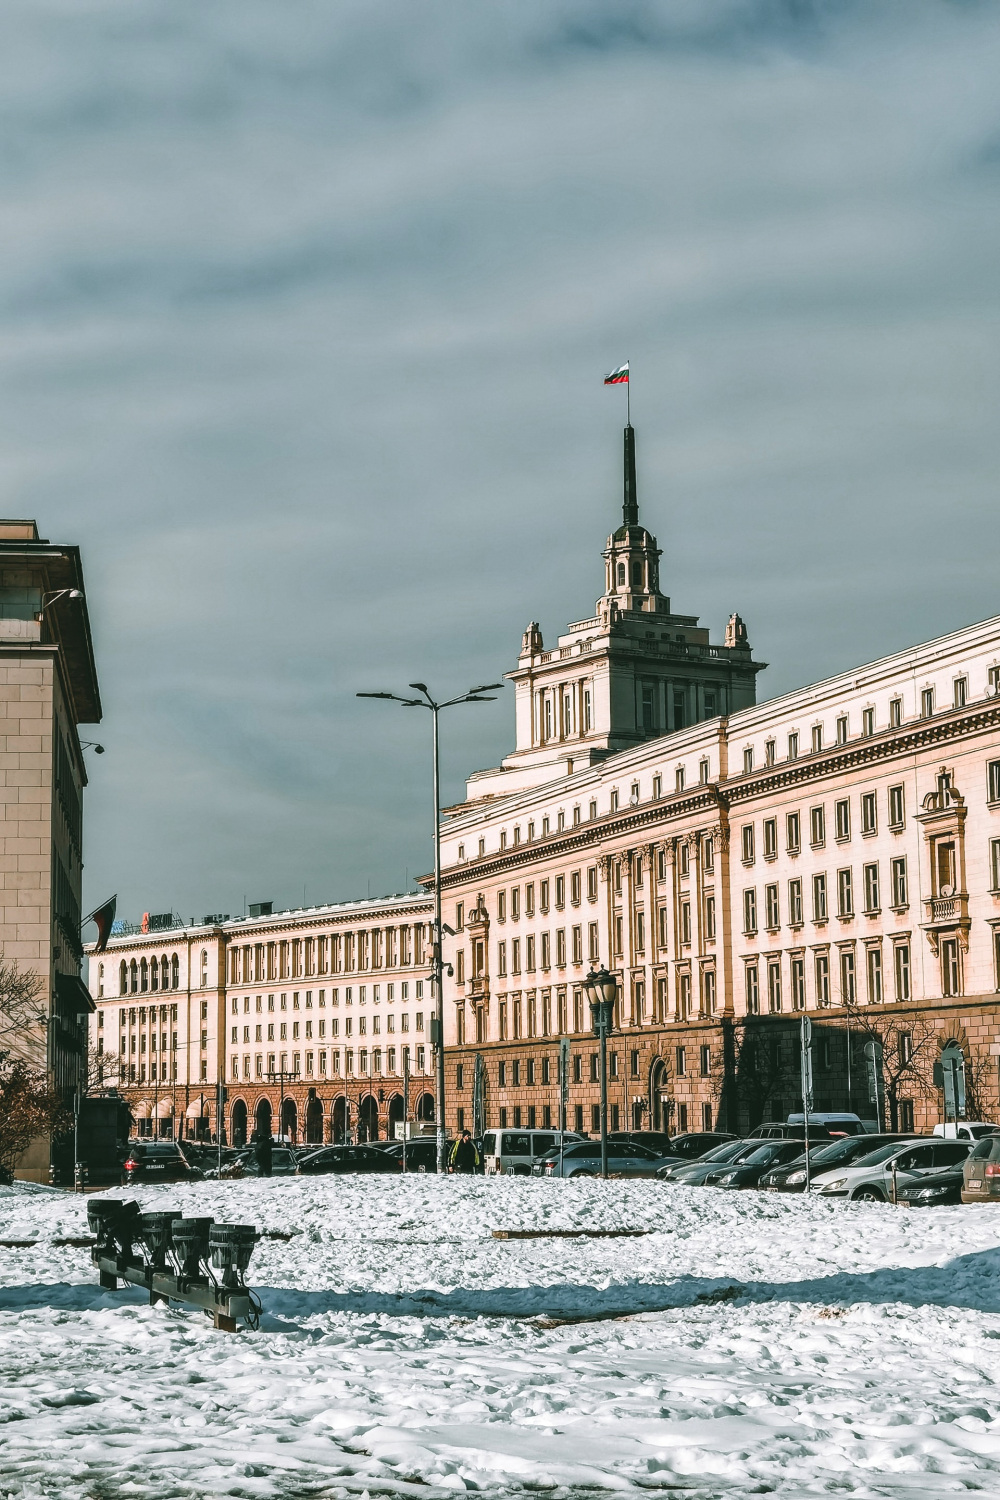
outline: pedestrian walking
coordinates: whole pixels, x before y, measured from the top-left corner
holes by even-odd
[[[270,1177],[272,1173],[272,1140],[270,1131],[259,1127],[254,1131],[255,1152],[259,1175],[263,1177]]]
[[[456,1141],[450,1154],[449,1163],[450,1172],[471,1175],[478,1171],[480,1164],[480,1155],[469,1130],[465,1129]]]

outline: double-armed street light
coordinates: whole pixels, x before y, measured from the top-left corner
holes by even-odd
[[[598,970],[591,970],[586,977],[585,985],[590,1003],[593,1030],[600,1042],[600,1119],[601,1141],[601,1176],[606,1179],[608,1175],[607,1084],[607,1038],[614,1025],[614,1010],[618,989],[616,976],[603,967]]]
[[[357,697],[382,699],[396,702],[408,707],[420,707],[432,712],[433,776],[434,900],[434,917],[432,955],[432,994],[436,1008],[436,1028],[431,1035],[436,1048],[437,1118],[437,1171],[442,1174],[447,1172],[443,1003],[443,982],[440,839],[439,715],[444,709],[464,703],[496,701],[492,698],[481,696],[503,688],[503,683],[482,685],[446,701],[438,702],[431,697],[425,684],[416,682],[408,685],[421,697],[409,698],[387,692],[357,693]]]

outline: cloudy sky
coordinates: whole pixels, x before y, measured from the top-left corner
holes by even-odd
[[[449,694],[510,668],[525,624],[537,617],[547,638],[590,610],[602,586],[601,547],[619,506],[622,393],[602,388],[603,371],[630,357],[643,517],[661,540],[666,591],[719,635],[732,608],[746,617],[767,697],[998,611],[996,493],[1000,454],[997,268],[1000,245],[1000,9],[993,0],[454,0],[8,0],[0,24],[3,232],[0,242],[0,476],[5,514],[37,517],[44,536],[82,544],[106,711],[88,795],[86,900],[120,892],[120,913],[242,911],[244,898],[287,905],[397,890],[429,861],[428,724],[354,694],[420,679]],[[510,689],[504,703],[453,710],[446,727],[445,792],[458,798],[466,771],[495,763],[512,745]]]

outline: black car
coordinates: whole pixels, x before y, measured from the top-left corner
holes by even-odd
[[[333,1173],[397,1173],[400,1167],[387,1152],[374,1145],[336,1145],[321,1148],[300,1158],[297,1169],[301,1175],[309,1175]]]
[[[794,1160],[802,1151],[801,1140],[763,1140],[743,1161],[721,1166],[705,1178],[705,1185],[733,1189],[756,1188],[765,1172],[770,1168]]]
[[[191,1164],[178,1144],[170,1141],[137,1141],[129,1143],[128,1153],[123,1166],[123,1182],[126,1187],[139,1183],[191,1181],[202,1180],[203,1172]]]
[[[803,1123],[764,1122],[748,1132],[748,1139],[792,1139],[805,1140],[805,1127]],[[810,1121],[809,1132],[810,1141],[838,1139],[842,1137],[843,1131],[834,1132],[828,1126]]]
[[[897,1190],[897,1202],[911,1207],[926,1207],[962,1203],[965,1162],[961,1162],[923,1175],[919,1180]]]
[[[410,1172],[419,1172],[434,1173],[437,1169],[437,1140],[431,1137],[410,1139],[405,1144],[405,1171]],[[379,1148],[395,1165],[396,1170],[403,1171],[404,1141],[394,1141],[383,1145]],[[449,1139],[446,1144],[446,1155],[450,1156],[454,1142]]]
[[[674,1162],[692,1162],[701,1158],[709,1151],[720,1145],[739,1138],[728,1132],[689,1132],[673,1138],[664,1149],[663,1155]]]
[[[609,1143],[634,1143],[655,1151],[661,1157],[673,1154],[675,1144],[668,1133],[650,1130],[612,1131],[608,1136]]]
[[[830,1142],[823,1142],[810,1152],[810,1176],[837,1166],[849,1165],[880,1146],[898,1140],[910,1139],[910,1135],[885,1133],[883,1134],[844,1137]],[[806,1175],[805,1170],[806,1155],[803,1149],[799,1155],[787,1163],[772,1168],[761,1177],[759,1186],[766,1189],[787,1192],[801,1192],[805,1190]]]

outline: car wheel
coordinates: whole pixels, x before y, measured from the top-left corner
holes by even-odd
[[[851,1201],[876,1201],[885,1202],[885,1196],[881,1190],[874,1186],[866,1186],[857,1190],[851,1197]]]
[[[591,1171],[583,1169],[579,1169],[569,1174],[571,1179],[574,1178],[593,1178],[597,1175]]]

